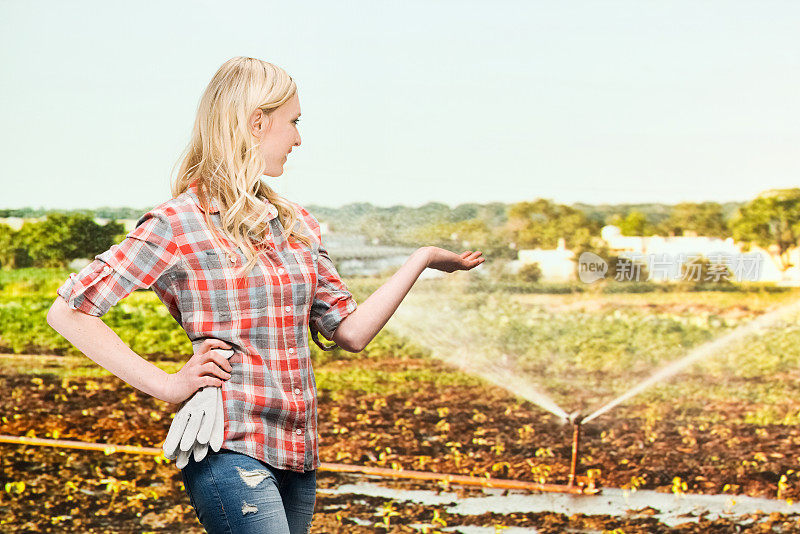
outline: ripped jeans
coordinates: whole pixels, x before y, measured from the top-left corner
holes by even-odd
[[[200,462],[195,462],[193,456],[181,472],[184,485],[200,522],[209,534],[306,534],[309,530],[314,510],[316,490],[316,471],[297,472],[279,469],[246,455],[225,449],[216,452],[210,451]]]

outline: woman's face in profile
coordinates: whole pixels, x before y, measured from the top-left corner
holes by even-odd
[[[300,113],[299,96],[296,94],[268,116],[260,110],[256,110],[251,116],[251,132],[258,138],[259,150],[266,163],[264,175],[276,177],[282,175],[284,165],[288,159],[288,155],[294,146],[299,146],[301,142],[297,124]]]

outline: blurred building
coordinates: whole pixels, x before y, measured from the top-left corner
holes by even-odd
[[[747,261],[747,273],[740,278],[747,281],[780,282],[786,280],[786,274],[782,271],[779,258],[761,247],[753,246],[746,252],[744,243],[735,243],[732,237],[724,239],[714,237],[700,236],[693,232],[686,232],[681,236],[623,236],[619,227],[612,225],[607,225],[601,229],[601,237],[612,253],[637,261],[647,257],[652,261],[671,262],[669,268],[651,269],[651,279],[664,280],[675,276],[682,264],[694,257],[701,256],[710,260],[724,262],[726,258],[731,258],[731,262]]]
[[[745,251],[745,243],[735,243],[732,237],[724,239],[697,235],[688,231],[681,236],[623,236],[619,227],[612,225],[602,227],[600,236],[609,248],[611,254],[648,264],[648,280],[666,280],[677,276],[683,263],[699,256],[714,262],[730,262],[729,266],[736,276],[734,262],[748,262],[740,272],[740,280],[768,282],[773,282],[783,285],[800,285],[800,247],[795,247],[786,252],[783,259],[790,266],[785,270],[775,245],[766,249],[753,245]],[[508,272],[517,273],[523,264],[538,263],[544,280],[551,281],[577,280],[575,252],[565,247],[565,240],[560,238],[556,249],[523,249],[518,251],[517,259],[509,263]],[[613,278],[615,273],[608,272],[606,278]]]
[[[549,281],[567,281],[576,279],[575,266],[575,253],[565,247],[565,238],[559,238],[556,249],[523,249],[518,251],[517,259],[509,263],[509,271],[516,274],[522,265],[534,263],[538,263],[542,273],[542,279]]]
[[[8,217],[6,218],[0,218],[0,224],[5,224],[11,227],[13,231],[18,231],[22,226],[26,222],[37,222],[45,219],[31,218]]]

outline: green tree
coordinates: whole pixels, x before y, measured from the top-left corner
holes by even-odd
[[[502,258],[512,259],[516,257],[517,252],[509,247],[509,240],[503,237],[501,228],[493,230],[485,219],[471,219],[453,224],[451,234],[459,243],[453,250],[459,253],[465,250],[480,250],[487,260]]]
[[[4,270],[8,270],[29,265],[30,260],[25,249],[20,243],[18,237],[18,232],[14,231],[12,227],[6,224],[0,224],[0,264]]]
[[[484,219],[472,219],[458,222],[449,222],[445,221],[428,224],[417,227],[409,227],[399,231],[398,236],[405,243],[430,245],[439,247],[459,253],[465,250],[480,250],[487,260],[499,258],[516,258],[516,251],[508,247],[508,241],[500,236],[500,230],[492,230]]]
[[[762,247],[777,245],[782,266],[784,270],[791,266],[786,253],[791,248],[797,245],[800,234],[800,187],[790,189],[779,189],[766,191],[753,200],[739,208],[731,223],[733,235],[736,240],[752,242]]]
[[[0,257],[4,268],[37,267],[63,267],[70,261],[76,258],[91,258],[108,249],[117,241],[124,229],[123,225],[113,221],[101,226],[94,222],[92,218],[85,214],[66,215],[61,213],[50,213],[44,221],[32,222],[25,222],[18,232],[9,232],[11,228],[0,230]]]
[[[450,222],[452,219],[452,209],[446,204],[438,202],[429,202],[413,210],[413,219],[424,223],[434,223],[444,221]]]
[[[616,213],[608,217],[607,224],[616,226],[621,228],[622,224],[623,224],[624,218],[620,213]]]
[[[68,220],[68,216],[61,214],[50,214],[45,221],[37,222],[25,222],[17,233],[17,243],[26,249],[35,267],[63,267],[71,258],[71,247]]]
[[[376,239],[383,244],[389,244],[393,242],[394,238],[394,232],[392,231],[391,216],[380,213],[370,213],[360,218],[360,222],[357,228],[357,233],[365,236],[369,243]]]
[[[66,220],[67,229],[69,237],[68,250],[68,256],[69,260],[76,258],[91,258],[109,248],[115,243],[119,241],[119,234],[124,232],[124,226],[120,223],[111,221],[102,226],[98,225],[90,216],[81,214],[69,216]]]
[[[528,263],[521,266],[517,274],[517,278],[522,281],[526,282],[535,283],[541,279],[542,275],[542,271],[540,266],[538,262]]]
[[[591,236],[599,232],[599,223],[590,220],[580,211],[569,206],[557,204],[545,199],[537,199],[532,202],[520,202],[509,207],[507,224],[504,231],[513,242],[517,244],[517,249],[534,248],[556,248],[559,238],[565,238],[566,248],[574,248],[589,240]]]
[[[475,203],[470,203],[466,204],[462,204],[455,207],[452,211],[451,216],[453,221],[463,221],[473,219],[478,217],[481,210],[480,205]]]
[[[620,225],[621,233],[626,236],[641,236],[646,235],[645,232],[647,225],[647,221],[646,217],[643,213],[633,210],[622,221]]]
[[[116,221],[112,220],[101,227],[101,234],[105,235],[106,241],[99,242],[99,251],[101,252],[111,246],[124,240],[127,235],[124,224]],[[94,252],[92,256],[96,255],[99,252]],[[108,246],[104,246],[103,243],[108,243]]]
[[[724,238],[730,236],[730,231],[726,222],[722,206],[715,202],[691,203],[687,202],[675,205],[668,219],[659,226],[660,233],[667,234],[682,235],[684,231],[693,231],[699,235],[704,236]]]
[[[398,237],[405,243],[413,244],[418,246],[427,245],[450,249],[461,246],[458,237],[458,231],[462,223],[455,223],[444,221],[439,221],[417,226],[410,226],[398,230]]]

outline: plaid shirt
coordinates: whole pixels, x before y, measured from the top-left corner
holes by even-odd
[[[220,235],[228,250],[220,250],[213,240],[198,199],[195,183],[189,190],[147,212],[123,241],[102,253],[77,274],[73,273],[57,292],[71,308],[99,317],[136,289],[151,288],[188,335],[195,348],[207,337],[227,341],[237,352],[231,357],[232,375],[222,386],[225,419],[224,448],[249,455],[273,466],[300,472],[318,468],[317,395],[308,342],[308,327],[330,339],[341,321],[358,306],[339,276],[322,242],[318,221],[296,203],[301,230],[313,239],[311,249],[299,242],[288,243],[281,235],[282,228],[275,205],[269,205],[271,234],[266,245],[259,246],[259,261],[249,275],[237,279],[235,274],[247,261],[242,249]],[[208,212],[216,227],[220,226],[219,206],[213,198]]]

